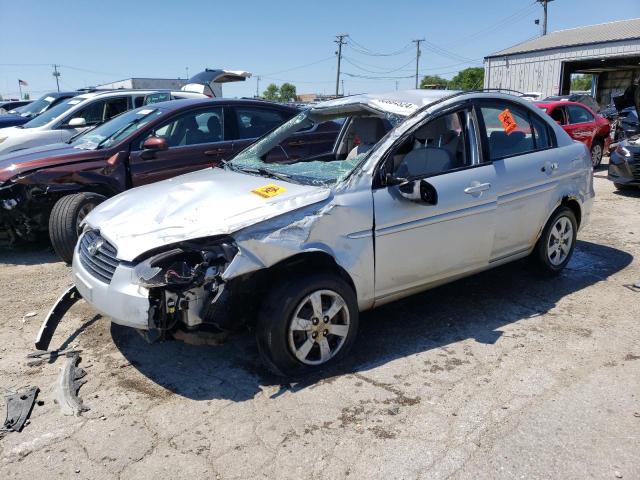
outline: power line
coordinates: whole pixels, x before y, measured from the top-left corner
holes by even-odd
[[[334,58],[333,54],[332,56],[324,58],[320,60],[290,68],[283,70],[278,71],[264,74],[259,74],[264,77],[284,73],[306,67],[311,66],[334,59]]]
[[[408,62],[400,67],[394,68],[388,70],[380,71],[370,70],[361,66],[366,64],[359,62],[357,62],[349,57],[343,55],[343,59],[348,63],[358,69],[368,73],[379,74],[387,74],[392,73],[403,70],[405,68],[409,65],[413,63],[413,59]],[[375,68],[381,68],[380,66]]]
[[[364,55],[375,56],[382,56],[382,57],[399,55],[405,53],[411,49],[411,43],[409,43],[397,51],[385,53],[380,52],[376,52],[364,46],[356,41],[351,37],[349,38],[348,46],[355,51]]]

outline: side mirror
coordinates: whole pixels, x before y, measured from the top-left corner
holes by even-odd
[[[71,128],[79,128],[87,126],[85,118],[79,117],[75,117],[70,120],[67,125]]]
[[[165,138],[152,136],[148,138],[144,141],[142,146],[143,150],[141,157],[144,159],[149,159],[154,157],[156,152],[161,151],[167,150],[169,147],[167,142]]]
[[[417,180],[409,180],[399,184],[398,190],[401,196],[406,199],[411,201],[424,203],[430,205],[436,205],[438,201],[438,197],[436,189],[430,183],[423,179]]]

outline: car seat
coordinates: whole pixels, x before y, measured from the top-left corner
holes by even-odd
[[[373,117],[358,117],[353,119],[353,128],[356,136],[359,140],[360,143],[351,150],[347,156],[348,160],[360,154],[368,152],[385,134],[386,130],[383,122],[381,118]]]

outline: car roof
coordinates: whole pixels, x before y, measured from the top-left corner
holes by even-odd
[[[377,110],[393,114],[405,116],[409,115],[419,108],[435,101],[458,93],[456,90],[414,89],[415,90],[396,91],[384,93],[370,94],[362,94],[339,98],[319,103],[312,106],[311,109],[320,111],[353,105],[366,105]]]
[[[153,107],[165,110],[175,110],[192,106],[201,106],[221,104],[225,104],[253,106],[265,106],[274,107],[282,109],[287,109],[296,110],[297,107],[284,104],[256,99],[242,99],[220,98],[187,98],[183,99],[178,99],[148,104],[144,106],[149,108]]]

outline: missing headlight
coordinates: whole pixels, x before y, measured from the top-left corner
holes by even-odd
[[[233,258],[237,252],[237,248],[229,243],[223,243],[212,245],[201,245],[191,242],[161,253],[156,254],[141,262],[134,268],[139,284],[147,288],[165,287],[173,291],[180,291],[186,288],[205,286],[212,281]]]

